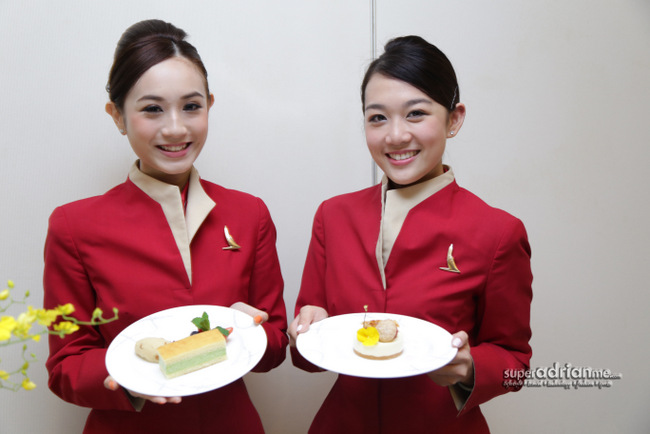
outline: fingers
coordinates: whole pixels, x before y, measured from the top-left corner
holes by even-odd
[[[446,365],[427,374],[433,381],[442,386],[449,386],[460,382],[467,385],[472,385],[474,381],[474,367],[467,332],[461,331],[452,335],[451,346],[458,349],[454,358]]]
[[[157,404],[167,404],[165,403],[177,404],[182,401],[182,397],[165,397],[153,396],[145,395],[125,389],[127,393],[136,398],[140,398],[145,399]],[[104,387],[112,391],[117,391],[120,387],[120,386],[109,374],[104,381]]]
[[[298,316],[298,321],[296,325],[296,334],[303,333],[308,331],[311,324],[322,320],[328,317],[327,311],[321,307],[308,305],[302,307]]]
[[[119,389],[119,385],[109,374],[104,381],[104,387],[112,391],[115,391]]]
[[[323,308],[316,306],[307,305],[302,307],[299,313],[289,326],[288,332],[291,338],[290,342],[294,347],[298,334],[307,332],[311,324],[322,320],[328,317],[327,311]]]
[[[461,331],[452,335],[452,346],[459,349],[465,346],[469,346],[468,340],[468,336],[466,332],[462,331]]]
[[[259,325],[269,320],[269,316],[267,312],[261,310],[247,304],[243,302],[237,302],[229,306],[233,309],[235,309],[245,313],[253,317],[255,324]]]
[[[142,394],[128,390],[127,391],[130,395],[136,398],[141,398],[152,402],[153,403],[161,405],[169,403],[172,404],[177,404],[182,402],[182,397],[169,397],[153,396]]]

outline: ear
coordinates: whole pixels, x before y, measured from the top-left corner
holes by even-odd
[[[106,113],[111,116],[115,124],[118,128],[122,134],[126,134],[122,131],[125,131],[125,126],[124,119],[120,111],[117,107],[114,102],[110,101],[106,104],[105,109]]]
[[[451,112],[449,116],[448,129],[448,138],[455,137],[458,133],[464,122],[466,114],[466,106],[462,103],[457,103],[455,109]]]
[[[208,97],[208,110],[213,106],[214,102],[214,94],[210,93]]]

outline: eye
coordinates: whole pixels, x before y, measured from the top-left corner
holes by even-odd
[[[183,110],[188,111],[195,111],[200,109],[203,107],[199,104],[195,103],[187,103],[183,108]]]
[[[386,120],[386,118],[384,115],[380,114],[373,114],[375,115],[371,115],[368,119],[368,122],[373,123],[377,123]]]
[[[407,118],[417,118],[425,116],[426,114],[428,114],[421,110],[412,110],[412,111],[408,113]]]
[[[148,113],[160,113],[162,112],[162,108],[160,106],[154,105],[150,105],[143,108],[142,111]]]

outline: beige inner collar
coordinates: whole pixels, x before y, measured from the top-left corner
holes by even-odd
[[[185,211],[183,207],[180,189],[176,186],[162,182],[141,172],[136,161],[131,168],[129,175],[130,180],[147,195],[160,204],[168,224],[171,230],[186,270],[190,283],[192,282],[192,274],[190,248],[190,244],[194,236],[207,216],[216,205],[203,189],[198,172],[194,167],[191,171],[189,181],[187,204]]]
[[[422,202],[453,182],[454,178],[453,171],[446,165],[446,172],[434,178],[414,185],[397,189],[388,189],[388,178],[384,175],[382,179],[382,215],[379,235],[376,248],[376,257],[382,279],[384,289],[386,288],[385,267],[398,235],[410,210]]]

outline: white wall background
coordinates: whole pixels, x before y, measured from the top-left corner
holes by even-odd
[[[646,365],[650,353],[647,341],[650,269],[650,197],[645,169],[650,161],[650,3],[646,0],[591,0],[522,2],[510,0],[448,2],[419,0],[377,1],[377,37],[380,48],[388,38],[403,34],[420,34],[443,49],[455,64],[468,114],[462,133],[448,144],[447,163],[453,166],[460,184],[525,221],[533,250],[534,291],[533,314],[533,366],[551,366],[555,361],[624,373],[608,390],[531,388],[496,399],[483,407],[495,433],[638,433],[650,431],[650,375]],[[216,103],[211,113],[211,137],[197,165],[204,178],[255,194],[266,200],[279,230],[278,248],[286,284],[285,301],[292,316],[314,210],[327,197],[371,185],[370,159],[364,145],[358,87],[371,53],[371,1],[334,0],[224,1],[21,1],[0,0],[0,186],[0,283],[13,278],[19,291],[31,289],[33,305],[41,305],[42,248],[49,214],[59,204],[102,193],[125,178],[134,155],[103,109],[107,97],[104,90],[115,44],[124,29],[140,19],[163,18],[187,30],[206,63]],[[334,378],[332,374],[305,374],[286,363],[269,374],[249,374],[245,379],[269,433],[304,433]],[[87,410],[64,403],[48,391],[45,369],[46,343],[30,345],[41,362],[29,368],[38,389],[16,393],[0,390],[0,433],[30,432],[72,433],[81,431]],[[20,362],[18,347],[0,348],[0,366],[5,369]]]

